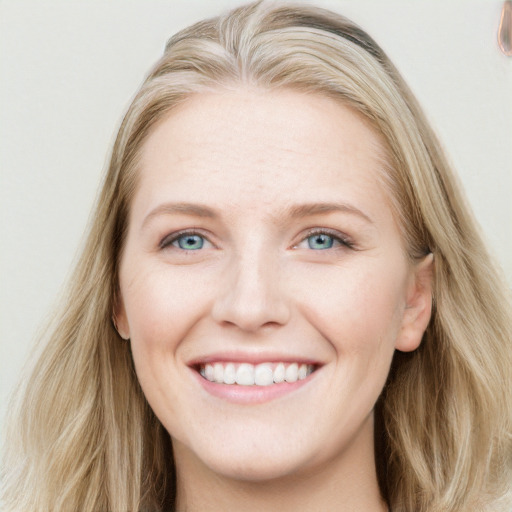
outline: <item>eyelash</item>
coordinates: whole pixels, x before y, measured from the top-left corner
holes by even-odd
[[[339,242],[340,245],[350,249],[354,249],[354,242],[350,238],[343,234],[335,230],[330,229],[326,228],[314,228],[309,230],[304,238],[301,239],[299,243],[295,245],[296,248],[299,244],[308,240],[308,238],[312,237],[316,235],[326,235],[334,239],[334,241]],[[335,249],[338,247],[332,247],[331,249]]]
[[[297,248],[302,243],[306,241],[310,238],[316,235],[326,235],[332,238],[336,242],[345,247],[350,249],[354,249],[354,243],[349,237],[337,231],[326,228],[315,228],[308,231],[306,235],[296,244],[292,248]],[[193,230],[185,230],[169,234],[162,239],[159,244],[159,249],[163,250],[169,247],[178,240],[183,237],[187,237],[196,236],[200,237],[211,244],[207,237],[200,231],[192,229]],[[178,247],[173,248],[186,252],[190,252],[194,250],[189,250]],[[338,247],[331,247],[324,250],[340,248]]]
[[[200,237],[206,241],[209,241],[205,235],[199,231],[191,229],[193,230],[185,230],[169,234],[163,238],[159,244],[159,249],[165,249],[169,247],[178,240],[183,237],[187,237],[196,236]],[[188,250],[177,247],[173,248],[188,252]]]

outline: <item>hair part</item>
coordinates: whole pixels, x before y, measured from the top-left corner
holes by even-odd
[[[382,173],[411,261],[433,252],[435,260],[433,316],[420,347],[412,353],[396,353],[388,380],[376,408],[376,440],[379,484],[383,495],[394,512],[495,511],[510,491],[512,399],[510,394],[512,322],[509,294],[491,260],[440,145],[411,92],[383,51],[364,31],[340,15],[307,5],[257,2],[187,28],[171,38],[164,53],[138,92],[121,124],[82,256],[49,335],[47,347],[36,365],[8,435],[4,475],[5,510],[170,510],[174,499],[175,479],[170,437],[148,406],[136,378],[129,345],[112,328],[111,317],[118,291],[118,269],[129,219],[129,208],[136,188],[140,150],[154,125],[194,94],[216,89],[244,86],[267,90],[290,88],[306,93],[327,95],[360,113],[384,139],[386,152]]]

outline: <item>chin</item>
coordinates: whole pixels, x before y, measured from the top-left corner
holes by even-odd
[[[280,479],[294,474],[308,467],[318,455],[311,454],[304,451],[304,442],[296,442],[288,443],[280,435],[273,435],[271,440],[264,436],[256,441],[255,436],[248,435],[243,439],[238,439],[234,436],[227,436],[223,439],[211,439],[205,442],[201,442],[191,447],[173,439],[174,452],[176,465],[185,471],[196,470],[202,468],[202,471],[210,472],[223,478],[249,482],[261,482]]]
[[[272,456],[266,457],[260,455],[251,457],[248,461],[249,456],[228,458],[225,454],[221,460],[216,459],[210,461],[204,460],[208,467],[217,474],[233,480],[256,483],[259,482],[273,481],[290,476],[298,472],[300,468],[303,468],[303,461],[286,458]]]

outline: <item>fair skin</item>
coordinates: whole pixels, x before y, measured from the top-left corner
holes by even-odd
[[[379,177],[384,152],[381,139],[357,113],[329,98],[287,90],[270,92],[242,87],[195,95],[157,124],[142,147],[138,187],[131,206],[128,232],[120,267],[120,299],[115,311],[121,335],[130,339],[137,375],[148,402],[172,438],[177,474],[179,510],[386,511],[379,494],[373,450],[373,408],[387,377],[394,350],[411,351],[418,347],[431,314],[431,256],[414,263],[409,260],[390,203]],[[300,377],[291,369],[290,382],[228,383],[228,366],[237,371],[244,362],[277,380],[278,366],[303,368]]]

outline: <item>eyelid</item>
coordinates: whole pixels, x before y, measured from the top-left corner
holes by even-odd
[[[329,228],[314,227],[307,230],[301,236],[300,240],[291,247],[295,250],[299,245],[310,237],[319,234],[324,234],[332,237],[336,240],[343,246],[350,248],[354,248],[354,242],[352,238],[345,234],[335,229]],[[167,248],[180,237],[193,235],[202,237],[207,242],[213,246],[214,245],[210,238],[202,229],[194,228],[188,228],[169,233],[162,238],[158,244],[158,249],[163,249]]]
[[[158,246],[159,249],[165,249],[171,247],[173,242],[184,236],[199,236],[207,242],[213,246],[213,244],[209,238],[201,229],[192,228],[185,229],[170,233],[163,237],[159,243]],[[175,249],[181,250],[185,250],[177,248]]]
[[[309,237],[320,234],[324,234],[329,236],[333,238],[339,242],[342,246],[353,249],[355,244],[352,238],[345,234],[337,230],[331,228],[327,228],[315,227],[307,230],[305,234],[301,235],[301,238],[298,243],[293,246],[293,248],[297,248],[301,243],[306,241]]]

